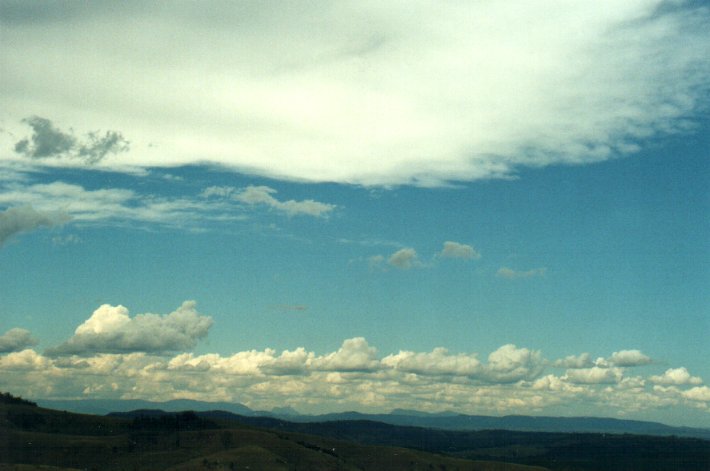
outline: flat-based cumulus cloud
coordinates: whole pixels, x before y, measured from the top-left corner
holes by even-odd
[[[32,336],[30,331],[20,328],[13,328],[0,336],[0,353],[4,353],[20,351],[33,346],[39,342]]]
[[[13,207],[0,212],[0,246],[11,237],[16,234],[33,230],[43,226],[48,227],[63,224],[72,218],[68,215],[59,211],[40,211],[36,210],[30,205]]]
[[[139,166],[171,166],[209,161],[252,173],[287,179],[383,185],[403,184],[440,185],[450,181],[510,176],[520,167],[590,163],[632,153],[657,136],[686,130],[696,112],[708,104],[710,78],[710,10],[703,2],[655,0],[507,1],[488,0],[473,2],[424,1],[412,3],[338,2],[325,8],[316,2],[285,10],[278,2],[253,7],[250,3],[226,2],[204,9],[187,2],[166,7],[127,1],[109,9],[90,4],[55,6],[61,22],[28,2],[13,3],[10,13],[0,15],[4,44],[0,65],[0,99],[7,104],[0,113],[5,123],[17,122],[44,103],[47,115],[58,116],[82,130],[117,126],[131,137],[131,150],[120,155],[123,163]],[[33,136],[9,145],[38,161],[60,152],[74,152],[110,166],[107,150],[121,148],[117,134],[98,134],[81,145],[59,127],[35,119]]]
[[[162,353],[190,349],[194,347],[198,341],[206,336],[212,324],[211,317],[200,315],[197,311],[195,301],[185,301],[176,311],[165,315],[153,314],[141,314],[130,318],[128,309],[123,306],[103,305],[96,309],[90,318],[76,328],[75,333],[70,339],[58,346],[47,350],[48,355],[85,355],[99,353],[141,352]]]

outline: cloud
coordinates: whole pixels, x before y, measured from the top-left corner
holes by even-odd
[[[335,209],[336,205],[315,201],[310,199],[299,201],[294,200],[280,201],[271,195],[278,193],[275,189],[265,186],[251,186],[251,185],[232,195],[235,200],[252,205],[265,205],[271,208],[281,211],[290,216],[305,215],[319,217],[324,216],[331,212]],[[214,194],[216,190],[212,189],[211,193]]]
[[[132,318],[124,306],[103,305],[96,309],[90,318],[76,328],[74,336],[57,347],[48,349],[47,353],[51,355],[91,354],[95,353],[144,352],[162,353],[193,348],[200,339],[205,337],[212,324],[211,317],[200,315],[196,310],[196,302],[186,300],[177,310],[167,315],[149,314],[140,314]]]
[[[512,174],[520,167],[594,162],[633,152],[656,135],[684,130],[696,111],[707,104],[710,12],[699,2],[667,2],[659,0],[620,2],[613,0],[568,2],[514,0],[510,2],[423,2],[383,6],[374,2],[338,3],[327,9],[316,3],[285,11],[277,2],[254,9],[250,4],[225,2],[205,12],[189,2],[166,9],[158,5],[126,2],[107,10],[88,4],[56,6],[62,21],[39,10],[35,4],[13,3],[13,14],[0,15],[4,41],[14,46],[0,57],[3,120],[12,123],[37,107],[84,128],[118,126],[131,136],[131,150],[120,159],[137,166],[170,166],[211,161],[243,171],[296,180],[360,183],[370,185],[404,184],[437,185],[450,181],[497,177]],[[100,163],[113,165],[109,155]]]
[[[9,238],[18,233],[30,231],[43,226],[49,227],[61,224],[71,219],[70,215],[57,211],[41,211],[36,210],[30,205],[9,208],[0,213],[0,246]]]
[[[243,218],[238,208],[223,201],[206,201],[200,198],[180,197],[167,197],[137,192],[131,189],[121,188],[110,188],[88,189],[80,185],[59,181],[48,183],[9,182],[3,185],[0,181],[0,205],[13,205],[30,206],[54,223],[70,217],[73,221],[97,224],[126,224],[130,223],[159,224],[167,226],[187,228],[202,228],[205,221],[231,221]],[[32,211],[26,209],[11,211],[9,221],[19,220],[20,213],[28,218]],[[36,216],[34,220],[38,222],[47,220]],[[62,212],[57,212],[54,208],[62,208]],[[14,227],[10,221],[7,227]]]
[[[382,364],[402,372],[413,373],[421,375],[446,375],[469,376],[477,375],[481,372],[482,368],[481,364],[474,353],[470,355],[464,354],[451,355],[444,347],[439,347],[428,353],[418,353],[410,351],[401,351],[397,354],[388,356],[382,359]]]
[[[638,350],[622,350],[614,353],[609,357],[608,362],[616,366],[625,367],[629,367],[646,365],[651,363],[652,359]]]
[[[683,397],[696,401],[710,402],[710,387],[706,386],[698,386],[690,389],[682,393]]]
[[[367,371],[376,369],[378,365],[376,357],[376,348],[369,346],[368,342],[362,337],[358,337],[345,340],[340,349],[332,353],[314,360],[312,364],[315,369],[327,371]]]
[[[543,267],[522,271],[515,270],[507,267],[501,267],[496,273],[497,277],[508,279],[517,279],[537,277],[543,277],[546,272],[546,268]]]
[[[512,382],[524,379],[530,380],[538,376],[544,370],[544,361],[541,352],[527,349],[528,348],[519,348],[512,344],[508,344],[501,347],[489,355],[488,362],[485,374],[488,380],[498,382]]]
[[[652,414],[670,408],[707,409],[710,398],[710,389],[697,383],[687,390],[675,384],[665,386],[637,376],[626,377],[622,367],[599,367],[570,369],[562,376],[544,373],[548,364],[541,352],[508,344],[490,353],[486,363],[479,361],[477,353],[452,353],[442,346],[427,352],[404,350],[379,358],[375,347],[361,337],[345,339],[336,351],[317,354],[302,347],[278,352],[274,349],[236,351],[232,354],[178,352],[171,356],[155,351],[121,352],[86,352],[81,355],[50,356],[28,349],[0,355],[0,372],[4,387],[26,397],[62,398],[73,397],[116,398],[138,398],[163,401],[174,398],[240,402],[262,410],[286,403],[310,413],[349,410],[383,412],[399,407],[435,412],[445,410],[476,414],[528,414],[555,415],[573,410],[589,415],[612,416]],[[155,332],[151,326],[121,313],[118,307],[108,307],[119,311],[93,316],[79,327],[77,335],[107,335],[130,331],[130,324]],[[165,316],[157,316],[170,329]]]
[[[479,259],[482,255],[470,245],[460,243],[451,241],[447,241],[443,243],[443,248],[439,255],[441,257],[446,258],[469,259]]]
[[[53,157],[61,157],[79,158],[87,164],[96,164],[109,154],[116,154],[129,151],[129,142],[117,131],[107,131],[103,133],[97,131],[89,132],[84,140],[77,139],[73,134],[62,131],[55,127],[51,120],[36,116],[21,120],[32,128],[32,135],[15,143],[14,148],[15,152],[27,157],[35,159],[41,159]]]
[[[576,384],[611,384],[618,383],[622,380],[623,374],[623,370],[619,368],[604,368],[595,366],[591,368],[571,369],[566,372],[564,379]]]
[[[418,258],[416,251],[412,248],[402,248],[391,255],[387,260],[388,264],[399,269],[406,270],[416,267],[418,267],[422,265]]]
[[[30,331],[20,328],[14,328],[9,330],[4,334],[0,336],[0,353],[20,351],[33,346],[38,343],[37,339],[33,338]]]
[[[668,369],[661,375],[650,376],[649,380],[654,383],[665,385],[688,385],[692,384],[695,385],[702,384],[702,378],[691,376],[687,369],[684,367],[679,368],[672,368]]]
[[[585,353],[578,355],[572,355],[568,356],[563,359],[559,359],[553,362],[553,366],[563,368],[575,369],[576,368],[587,368],[593,366],[593,362],[589,353]]]

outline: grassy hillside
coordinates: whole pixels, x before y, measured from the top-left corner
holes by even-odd
[[[11,470],[25,471],[42,469],[58,471],[70,469],[121,470],[227,470],[242,469],[307,470],[389,470],[532,471],[546,468],[513,465],[451,457],[403,448],[363,445],[324,437],[262,429],[230,422],[228,427],[188,414],[177,420],[175,416],[132,419],[75,414],[41,408],[27,404],[5,404],[0,404],[0,471]]]

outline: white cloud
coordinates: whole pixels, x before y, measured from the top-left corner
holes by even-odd
[[[571,369],[578,368],[587,368],[593,366],[593,362],[589,353],[584,353],[579,355],[572,355],[568,356],[563,359],[559,359],[553,362],[553,366],[563,368],[567,368]]]
[[[489,355],[485,375],[486,378],[495,382],[509,382],[518,381],[524,379],[530,380],[538,376],[544,370],[544,362],[541,352],[527,349],[528,348],[519,348],[512,344],[508,344],[501,347]]]
[[[496,272],[496,276],[501,278],[510,279],[530,278],[535,277],[543,277],[546,272],[546,268],[542,267],[528,270],[521,271],[513,269],[506,267],[502,267]]]
[[[679,407],[707,410],[710,394],[708,387],[700,385],[685,390],[676,385],[648,384],[641,376],[626,377],[621,367],[569,369],[564,376],[544,373],[547,363],[538,351],[506,345],[490,353],[487,363],[479,362],[477,353],[452,353],[441,347],[428,352],[405,350],[379,358],[376,349],[362,337],[346,339],[338,350],[320,355],[301,347],[279,353],[274,349],[237,351],[231,355],[182,353],[169,357],[157,352],[105,353],[98,352],[51,357],[29,349],[0,355],[0,375],[3,379],[3,387],[25,397],[44,398],[94,397],[103,398],[138,398],[163,401],[174,398],[242,402],[256,409],[266,409],[287,403],[305,412],[315,413],[338,410],[386,411],[399,407],[430,411],[450,410],[476,414],[554,414],[562,410],[577,410],[590,415],[611,416],[648,413]],[[130,330],[127,326],[137,318],[128,318],[120,311],[93,316],[78,329],[82,335],[98,335]]]
[[[447,241],[443,243],[443,248],[439,255],[441,257],[446,258],[469,259],[479,259],[482,255],[470,245],[460,243],[451,241]]]
[[[682,392],[683,397],[696,401],[710,402],[710,387],[706,386],[696,386],[686,391]]]
[[[272,196],[278,192],[274,189],[266,186],[249,186],[232,195],[235,200],[252,205],[264,205],[277,210],[281,211],[290,216],[305,215],[318,217],[326,215],[334,210],[336,206],[332,204],[324,203],[310,199],[298,201],[294,200],[281,201]],[[215,194],[218,187],[212,187],[211,194]],[[220,190],[224,193],[224,186]],[[209,187],[206,191],[210,190]]]
[[[0,353],[19,351],[35,345],[38,343],[37,339],[33,338],[30,331],[20,328],[12,328],[2,335],[0,335]]]
[[[691,376],[687,369],[684,366],[679,368],[672,368],[668,369],[661,375],[655,375],[650,377],[649,380],[657,384],[668,385],[687,385],[691,384],[695,385],[702,384],[702,378]]]
[[[318,2],[286,10],[279,4],[222,3],[207,10],[188,2],[165,8],[160,4],[124,3],[108,10],[92,4],[58,5],[62,22],[33,3],[17,2],[2,7],[8,12],[0,16],[4,47],[0,62],[1,118],[15,137],[27,135],[23,119],[34,109],[55,120],[57,129],[118,129],[132,140],[129,153],[107,154],[98,165],[167,166],[212,161],[244,171],[301,180],[381,184],[416,183],[426,185],[511,174],[519,166],[593,162],[630,152],[657,134],[683,129],[689,116],[705,103],[710,69],[707,59],[709,10],[691,2],[593,0],[571,2],[514,0],[447,3],[433,1],[384,5],[379,2],[338,3],[324,9]],[[12,160],[17,139],[5,135],[0,145]]]
[[[629,367],[646,365],[651,363],[652,359],[638,350],[623,350],[616,352],[614,352],[608,360],[608,362],[616,366],[623,367]]]
[[[586,384],[611,384],[618,383],[622,380],[623,374],[623,370],[620,368],[604,368],[596,366],[591,368],[569,369],[563,378],[573,383]]]
[[[477,359],[475,354],[463,354],[451,355],[444,347],[439,347],[428,353],[418,353],[410,351],[401,351],[397,354],[388,356],[382,359],[382,364],[400,371],[422,375],[447,375],[470,376],[476,375],[480,373],[482,369],[480,361]]]
[[[345,340],[339,350],[330,354],[314,359],[312,364],[315,369],[327,371],[365,371],[377,369],[378,361],[376,358],[376,348],[369,346],[368,342],[361,337]]]
[[[13,207],[1,212],[0,213],[0,246],[7,240],[14,235],[20,233],[33,230],[43,226],[48,227],[58,225],[67,222],[71,217],[65,213],[58,211],[41,211],[35,210],[30,204],[25,206]],[[0,198],[0,205],[2,202]]]
[[[416,267],[418,267],[422,265],[418,258],[416,251],[412,248],[402,248],[391,255],[387,260],[388,264],[399,269],[406,270]]]
[[[124,306],[103,305],[96,309],[90,318],[76,328],[74,336],[59,346],[48,350],[50,355],[90,354],[100,352],[112,353],[123,352],[154,352],[159,353],[193,348],[199,340],[205,337],[212,324],[210,317],[200,315],[196,310],[196,302],[186,300],[177,310],[167,315],[149,314],[140,314],[132,318]]]

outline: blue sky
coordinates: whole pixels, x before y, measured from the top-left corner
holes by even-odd
[[[543,8],[482,2],[477,6],[419,4],[407,9],[343,3],[327,6],[217,4],[218,15],[192,11],[191,4],[126,4],[122,6],[2,2],[0,102],[0,389],[36,398],[117,398],[230,400],[263,409],[288,404],[305,413],[341,410],[386,411],[397,407],[482,414],[600,415],[658,420],[676,424],[710,426],[710,300],[708,296],[710,248],[710,123],[707,119],[710,36],[702,26],[710,13],[701,3],[646,1],[609,4],[604,12],[595,2]]]

